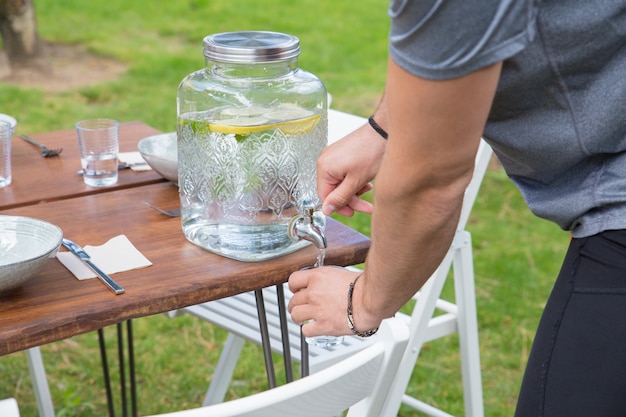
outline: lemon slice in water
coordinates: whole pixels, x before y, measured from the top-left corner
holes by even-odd
[[[300,134],[309,132],[316,126],[320,119],[320,115],[317,115],[311,111],[303,109],[284,110],[270,111],[263,114],[250,117],[233,117],[228,119],[218,120],[209,123],[209,130],[215,132],[242,135],[266,130],[277,129],[281,130],[284,134]]]
[[[254,106],[248,107],[229,107],[225,109],[220,112],[220,116],[227,118],[238,118],[242,117],[245,118],[249,118],[257,116],[261,116],[272,110],[266,107]]]

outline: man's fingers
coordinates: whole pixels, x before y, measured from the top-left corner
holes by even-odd
[[[360,196],[365,193],[369,191],[373,188],[373,185],[370,183],[368,183],[362,187],[356,194],[358,196]]]

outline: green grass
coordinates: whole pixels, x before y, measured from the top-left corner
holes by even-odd
[[[223,31],[255,29],[283,31],[300,37],[302,45],[301,67],[318,75],[333,95],[333,108],[365,116],[372,112],[383,88],[386,63],[388,20],[386,16],[387,0],[362,0],[357,3],[328,0],[204,1],[197,0],[158,2],[148,0],[92,2],[67,0],[36,3],[40,35],[47,41],[81,45],[92,52],[117,59],[128,66],[128,71],[115,81],[59,93],[45,93],[37,89],[0,84],[1,112],[11,114],[19,120],[18,132],[28,133],[71,128],[77,120],[96,116],[116,118],[121,121],[140,120],[164,131],[174,130],[176,119],[175,101],[178,83],[185,75],[202,67],[201,40],[205,35]],[[485,407],[487,417],[512,415],[527,355],[539,317],[568,242],[568,236],[553,225],[532,217],[516,189],[499,168],[488,171],[469,224],[473,239]],[[144,415],[198,406],[210,379],[226,333],[191,317],[172,319],[159,315],[134,321],[140,413]],[[90,333],[41,347],[58,416],[100,416],[106,414],[96,333]],[[463,414],[457,341],[455,336],[425,345],[409,388],[410,392],[459,416]],[[23,417],[37,416],[25,355],[19,352],[0,358],[0,398],[15,396],[19,401]],[[246,344],[227,398],[243,396],[266,388],[262,351],[257,345]],[[349,219],[337,218],[368,235],[370,219],[364,214]],[[108,327],[109,359],[115,367],[115,330]],[[403,407],[400,417],[412,417],[420,415]],[[444,292],[453,293],[450,284]]]
[[[71,128],[75,121],[94,116],[117,118],[121,121],[140,120],[162,130],[173,131],[176,123],[176,88],[185,75],[203,67],[202,38],[211,33],[238,30],[272,30],[290,33],[300,37],[302,50],[300,66],[321,78],[334,96],[335,107],[365,115],[373,109],[384,86],[388,22],[385,16],[386,1],[372,0],[362,2],[357,9],[349,3],[327,1],[254,1],[220,2],[198,1],[152,2],[146,0],[129,2],[118,0],[85,3],[78,0],[69,0],[62,2],[41,2],[36,5],[40,35],[48,41],[83,45],[88,51],[120,60],[129,66],[128,71],[116,81],[63,93],[44,93],[35,89],[21,89],[2,84],[3,112],[10,113],[19,120],[18,130],[32,133],[53,129]]]

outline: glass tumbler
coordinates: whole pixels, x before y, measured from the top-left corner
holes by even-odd
[[[111,119],[88,119],[76,123],[76,127],[81,157],[81,165],[84,173],[83,175],[85,184],[92,187],[103,187],[115,185],[118,180],[119,128],[119,122]]]
[[[13,129],[12,124],[7,121],[0,120],[0,188],[8,186],[12,181],[11,158],[11,140]]]
[[[331,336],[321,335],[323,336],[309,337],[304,338],[309,345],[313,345],[318,347],[327,348],[334,347],[342,344],[344,340],[344,336]],[[300,270],[306,270],[314,268],[318,266],[308,266],[310,267],[305,267]]]

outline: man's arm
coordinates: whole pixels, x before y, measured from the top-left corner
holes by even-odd
[[[353,296],[353,314],[355,327],[362,331],[377,327],[381,320],[394,314],[424,283],[436,268],[448,250],[457,225],[465,189],[471,180],[475,156],[499,78],[501,64],[496,64],[460,78],[441,81],[431,81],[410,74],[390,60],[383,106],[387,117],[388,143],[376,178],[372,224],[372,244],[367,260],[364,274],[355,286]],[[356,275],[334,268],[320,268],[292,274],[289,283],[294,294],[289,307],[295,322],[315,321],[304,325],[303,330],[306,336],[349,333],[346,317],[347,287]]]
[[[366,263],[365,274],[354,289],[355,324],[363,328],[375,327],[382,318],[391,316],[420,288],[434,271],[449,248],[457,225],[465,190],[472,177],[475,156],[498,82],[501,65],[497,64],[460,78],[442,81],[432,81],[413,76],[390,60],[387,80],[386,99],[389,121],[389,142],[376,182],[372,228],[372,246]]]

